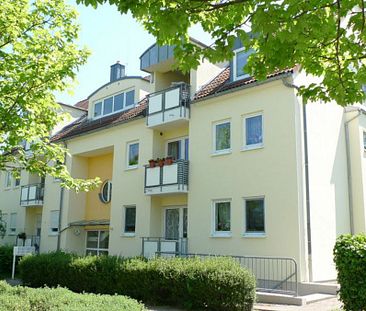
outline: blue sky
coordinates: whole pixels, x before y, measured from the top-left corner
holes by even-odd
[[[87,63],[81,67],[77,75],[77,83],[72,92],[56,93],[56,100],[71,105],[72,105],[88,96],[99,87],[109,81],[109,73],[110,65],[114,64],[117,60],[126,66],[126,75],[147,75],[139,70],[139,57],[155,40],[153,36],[147,33],[142,26],[135,21],[130,14],[126,15],[121,15],[114,6],[105,5],[99,6],[96,10],[89,6],[77,5],[74,0],[68,0],[67,2],[76,7],[79,13],[79,17],[78,21],[81,27],[78,43],[82,46],[86,46],[92,53],[88,59]],[[190,30],[190,35],[199,40],[205,43],[210,43],[210,39],[209,35],[205,34],[200,27],[196,26]]]

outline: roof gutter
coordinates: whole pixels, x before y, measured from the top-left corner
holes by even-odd
[[[208,96],[199,99],[193,100],[191,104],[192,104],[207,100],[228,94],[232,94],[232,93],[258,86],[271,82],[278,80],[283,79],[287,77],[292,76],[293,72],[287,72],[289,73],[284,73],[274,77],[269,78],[264,80],[253,82],[249,84],[234,88],[226,90],[227,91],[218,92]]]

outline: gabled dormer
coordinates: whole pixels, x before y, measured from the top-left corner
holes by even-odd
[[[233,50],[234,54],[233,58],[230,62],[230,80],[231,82],[243,79],[249,78],[250,75],[244,68],[247,63],[248,59],[248,57],[255,51],[251,50],[246,50],[243,46],[242,42],[238,37],[235,41]]]
[[[110,81],[99,88],[88,97],[89,106],[88,107],[88,119],[93,119],[93,120],[108,116],[128,110],[135,107],[139,101],[140,101],[154,89],[150,82],[150,78],[144,78],[140,76],[127,76],[125,73],[125,66],[118,62],[110,67]]]

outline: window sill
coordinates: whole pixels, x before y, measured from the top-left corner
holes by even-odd
[[[4,190],[5,191],[11,190],[13,188],[9,187],[5,187]]]
[[[266,233],[262,233],[258,232],[259,233],[243,233],[242,236],[244,238],[265,238],[267,237]]]
[[[125,171],[129,171],[133,170],[138,169],[138,165],[134,165],[136,166],[127,166],[129,167],[125,168]]]
[[[57,236],[60,234],[57,232],[52,232],[47,235],[49,236]]]
[[[214,151],[212,152],[211,156],[216,156],[227,155],[232,153],[232,150],[230,149],[226,149],[228,150]]]
[[[214,238],[230,238],[232,237],[232,233],[230,232],[215,232],[211,234],[211,237]]]
[[[121,234],[121,237],[135,237],[136,235],[137,234],[130,232],[132,233],[127,233],[125,232]]]
[[[264,145],[263,144],[259,144],[257,145],[247,146],[243,146],[241,149],[241,151],[248,151],[252,150],[263,149],[264,147]]]

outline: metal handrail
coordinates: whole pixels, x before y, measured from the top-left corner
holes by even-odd
[[[194,257],[204,258],[215,257],[229,257],[239,262],[240,265],[248,269],[256,277],[257,283],[257,290],[259,291],[279,293],[290,294],[298,297],[298,266],[295,259],[288,257],[253,256],[222,255],[189,253],[184,254],[177,252],[163,252],[159,251],[155,253],[157,256],[168,255],[168,257],[172,257],[172,255],[189,258]]]
[[[20,197],[20,205],[32,203],[33,202],[38,204],[39,203],[43,203],[44,197],[44,183],[32,183],[34,184],[30,184],[21,186]],[[36,190],[35,197],[30,199],[29,196],[29,191],[32,187],[36,187]],[[22,199],[23,189],[27,189],[27,194],[26,199]]]

